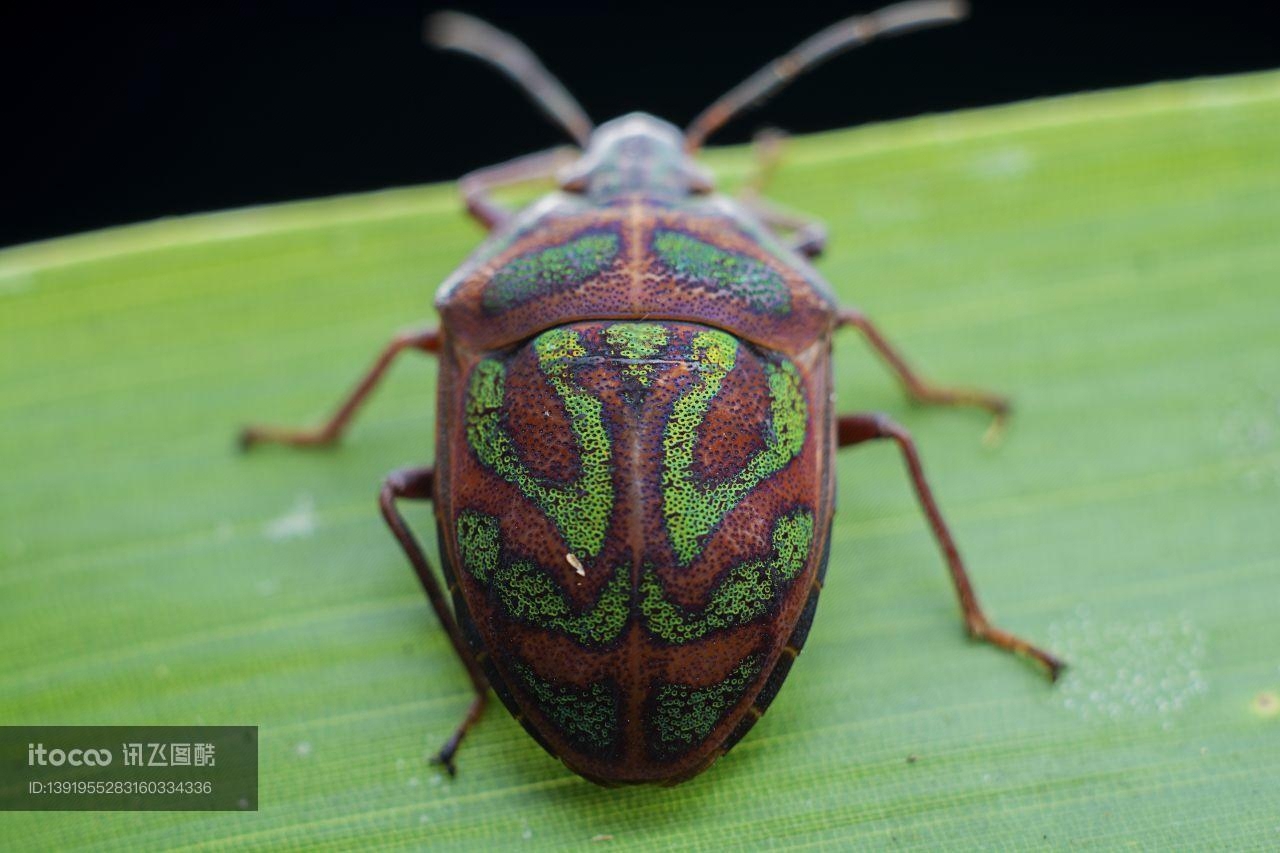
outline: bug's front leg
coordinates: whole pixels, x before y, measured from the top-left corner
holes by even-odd
[[[808,258],[817,258],[826,249],[827,231],[821,221],[786,210],[763,197],[768,185],[772,180],[782,159],[782,149],[786,134],[776,129],[767,129],[756,134],[752,144],[757,166],[745,182],[738,196],[739,202],[748,209],[770,230],[787,236],[791,249]]]
[[[963,612],[967,630],[972,637],[988,642],[1000,648],[1031,658],[1045,668],[1051,680],[1056,680],[1064,666],[1063,662],[1050,653],[992,624],[982,611],[958,550],[937,505],[927,481],[913,440],[908,431],[883,414],[872,413],[841,416],[837,420],[837,447],[853,446],[869,441],[886,439],[893,440],[901,451],[918,498],[945,559]]]
[[[327,422],[315,429],[298,429],[267,426],[250,426],[242,429],[239,439],[241,447],[247,449],[259,443],[276,443],[303,447],[326,446],[334,444],[341,437],[355,413],[384,376],[392,361],[403,351],[412,349],[431,354],[438,354],[440,345],[439,329],[432,328],[396,335],[379,356],[377,360]]]
[[[907,393],[913,400],[926,404],[957,406],[973,406],[985,409],[993,414],[993,420],[983,442],[989,444],[995,444],[1002,434],[1011,408],[1008,398],[985,390],[939,386],[925,379],[915,372],[900,353],[862,312],[856,309],[844,308],[838,312],[837,327],[852,326],[861,331],[869,344],[883,359],[898,377]]]
[[[457,655],[466,669],[475,691],[475,697],[463,721],[437,754],[436,760],[445,767],[451,776],[456,774],[454,757],[459,746],[468,731],[480,718],[486,706],[489,686],[480,664],[464,640],[460,628],[424,553],[396,507],[396,501],[402,499],[433,501],[434,470],[426,467],[397,470],[388,476],[381,491],[379,503],[383,517],[409,559],[435,613],[450,639]]]
[[[576,159],[578,153],[570,147],[558,147],[517,158],[508,162],[476,170],[465,175],[459,181],[459,189],[463,197],[469,213],[487,229],[491,230],[503,224],[513,215],[513,211],[495,201],[491,195],[492,191],[505,186],[550,178],[562,167]]]

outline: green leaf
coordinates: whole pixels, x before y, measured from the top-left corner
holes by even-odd
[[[840,495],[828,580],[808,646],[768,715],[712,770],[679,788],[602,790],[568,773],[495,704],[460,752],[458,779],[445,779],[426,760],[466,711],[469,685],[374,506],[383,473],[432,459],[434,369],[429,359],[404,358],[339,451],[236,453],[232,437],[244,422],[311,423],[331,407],[395,330],[430,320],[432,291],[480,238],[447,185],[164,221],[0,252],[0,723],[250,723],[261,726],[261,810],[256,813],[5,813],[0,824],[7,847],[58,848],[445,846],[589,847],[601,835],[618,847],[835,846],[1244,848],[1280,845],[1276,808],[1280,667],[1280,74],[1261,74],[1053,100],[791,140],[772,195],[827,222],[832,241],[820,268],[844,300],[867,311],[931,378],[1009,391],[1018,408],[1003,447],[983,449],[981,412],[913,408],[853,331],[837,340],[836,385],[841,408],[886,410],[911,428],[986,606],[997,623],[1059,650],[1073,667],[1055,688],[1029,666],[964,639],[944,570],[891,446],[853,450],[837,458]],[[723,176],[741,177],[750,155],[735,149],[709,158]],[[430,511],[414,507],[409,520],[431,539]]]

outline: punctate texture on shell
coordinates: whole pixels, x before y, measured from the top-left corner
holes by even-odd
[[[606,782],[678,781],[700,771],[741,737],[771,700],[801,646],[816,604],[831,513],[825,345],[791,359],[708,325],[664,320],[614,320],[554,325],[515,347],[478,353],[451,350],[441,394],[443,447],[438,521],[457,609],[500,697],[540,743],[585,777]]]

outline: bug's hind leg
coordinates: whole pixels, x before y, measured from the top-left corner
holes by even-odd
[[[523,156],[507,162],[479,169],[464,175],[459,181],[459,189],[471,216],[487,229],[491,230],[503,224],[513,215],[513,211],[494,200],[491,195],[493,190],[506,186],[551,178],[562,167],[573,161],[578,155],[575,149],[568,147],[559,147]]]
[[[871,346],[897,376],[911,399],[925,404],[980,407],[992,413],[993,419],[983,440],[988,445],[995,445],[1003,434],[1011,408],[1008,398],[998,394],[977,389],[938,386],[922,377],[914,371],[899,352],[864,314],[856,309],[844,308],[839,311],[838,326],[852,326],[858,328]]]
[[[482,715],[487,703],[489,685],[479,662],[466,643],[453,613],[423,551],[396,507],[396,501],[403,499],[432,501],[433,497],[434,473],[433,468],[409,468],[395,471],[386,478],[379,500],[382,515],[410,561],[432,607],[470,678],[475,696],[463,721],[438,752],[436,760],[445,767],[451,776],[456,774],[454,757],[463,738]]]
[[[841,416],[837,421],[837,447],[845,447],[882,439],[894,440],[901,451],[919,501],[948,566],[970,636],[1035,661],[1045,669],[1051,680],[1056,680],[1064,666],[1063,662],[1050,653],[992,624],[982,611],[958,550],[936,503],[927,481],[913,440],[908,431],[884,415],[872,413]]]
[[[786,237],[792,249],[808,258],[816,258],[824,251],[827,239],[826,228],[820,221],[786,210],[765,198],[765,193],[781,162],[786,133],[776,129],[766,129],[757,133],[753,141],[753,150],[756,160],[755,168],[739,192],[739,201],[753,213],[771,230]]]
[[[315,429],[297,429],[268,426],[251,426],[243,428],[238,439],[242,448],[247,449],[259,443],[277,443],[302,447],[328,446],[338,442],[355,413],[384,376],[395,357],[405,350],[413,349],[432,354],[438,353],[440,344],[439,330],[433,328],[398,335],[389,343],[372,366],[327,422]]]

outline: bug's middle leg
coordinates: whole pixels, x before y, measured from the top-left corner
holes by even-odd
[[[1007,397],[988,391],[977,389],[939,386],[920,376],[907,362],[901,354],[880,332],[870,319],[857,309],[843,308],[838,313],[838,327],[852,326],[860,330],[870,345],[899,379],[908,395],[915,401],[926,404],[954,406],[974,406],[992,412],[993,420],[984,441],[992,444],[1000,437],[1011,410],[1011,404]]]
[[[924,473],[913,439],[908,431],[883,414],[863,414],[843,415],[837,419],[837,446],[841,448],[875,440],[892,440],[897,444],[902,454],[919,501],[948,566],[969,634],[1003,649],[1031,658],[1045,668],[1051,680],[1056,680],[1064,666],[1063,662],[1050,653],[992,624],[983,613],[959,552],[938,507]]]
[[[440,341],[439,329],[432,328],[397,335],[385,348],[373,365],[361,379],[328,421],[314,429],[300,429],[258,425],[242,428],[239,439],[241,447],[247,449],[259,443],[276,443],[303,447],[332,445],[341,438],[354,414],[381,380],[395,357],[405,350],[414,349],[431,354],[439,353]]]
[[[396,507],[396,501],[402,499],[433,501],[434,472],[432,468],[412,468],[395,471],[387,477],[380,494],[379,504],[383,517],[411,563],[433,609],[471,680],[475,696],[463,721],[442,747],[436,759],[451,775],[456,775],[454,757],[463,738],[482,715],[487,703],[489,685],[479,662],[463,638],[460,628],[426,556]]]

